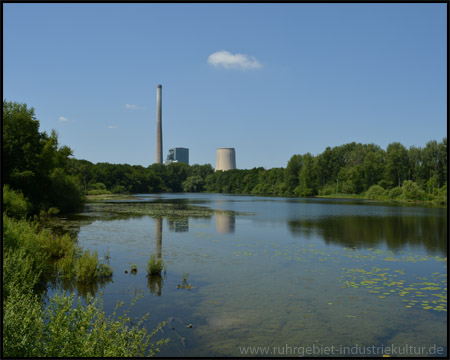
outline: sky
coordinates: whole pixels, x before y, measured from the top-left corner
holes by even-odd
[[[217,147],[235,147],[237,168],[285,167],[293,154],[319,154],[327,148],[351,142],[374,143],[385,149],[392,142],[424,147],[429,140],[441,141],[447,134],[447,5],[443,3],[401,4],[111,4],[31,4],[7,3],[3,5],[3,98],[33,106],[42,131],[57,130],[60,144],[71,147],[75,158],[98,162],[149,166],[155,162],[156,136],[156,87],[162,83],[163,158],[172,147],[189,147],[190,164],[210,164],[215,167]]]

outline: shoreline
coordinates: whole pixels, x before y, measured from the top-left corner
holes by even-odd
[[[227,193],[205,192],[195,192],[191,194],[201,193],[210,194],[208,193],[217,194],[247,196],[263,196],[281,198],[281,197],[303,199],[313,198],[326,199],[340,199],[363,200],[375,202],[380,202],[389,203],[393,205],[401,205],[422,206],[443,208],[447,208],[447,203],[440,203],[432,201],[414,200],[406,200],[382,198],[372,199],[355,194],[341,194],[319,195],[308,197],[284,196],[261,194],[233,194]],[[111,200],[131,200],[136,194],[130,193],[128,194],[107,194],[85,195],[86,202],[91,202]],[[189,192],[179,192],[182,193],[191,193]]]

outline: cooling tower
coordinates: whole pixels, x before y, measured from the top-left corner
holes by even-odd
[[[162,85],[157,85],[157,122],[156,145],[156,163],[162,164],[163,162],[163,152],[162,129]]]
[[[236,169],[236,162],[235,149],[233,148],[218,148],[217,150],[216,171],[221,170],[225,171],[227,170]]]

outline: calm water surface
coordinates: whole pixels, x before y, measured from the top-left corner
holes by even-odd
[[[276,348],[274,355],[282,355],[285,347],[365,346],[441,346],[447,355],[447,209],[398,206],[383,203],[349,200],[280,198],[237,196],[217,194],[164,194],[135,196],[136,206],[150,201],[165,204],[191,205],[232,212],[217,211],[194,217],[178,216],[107,216],[96,208],[88,206],[85,212],[64,221],[78,230],[78,245],[98,251],[100,258],[109,255],[109,264],[115,270],[112,281],[95,286],[91,291],[103,291],[104,311],[110,313],[120,299],[127,304],[138,295],[143,296],[131,310],[132,317],[150,313],[147,325],[150,330],[160,321],[169,321],[162,336],[172,339],[162,349],[159,356],[242,356],[243,347],[256,346]],[[161,257],[167,265],[166,277],[146,277],[146,265],[151,253]],[[178,288],[185,273],[192,289]],[[134,263],[138,268],[137,275],[128,272]],[[81,295],[87,290],[79,289]]]

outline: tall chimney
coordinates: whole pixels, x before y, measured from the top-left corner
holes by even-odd
[[[157,124],[156,145],[156,163],[160,163],[159,164],[163,163],[163,154],[162,133],[162,85],[157,85]]]

